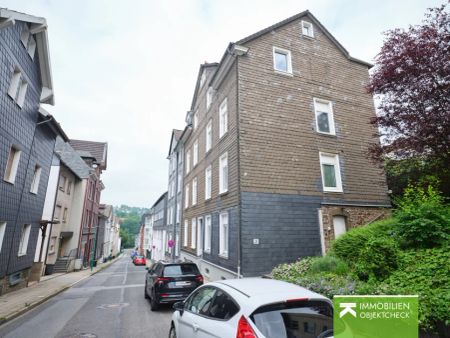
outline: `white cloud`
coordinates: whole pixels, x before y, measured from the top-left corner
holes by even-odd
[[[109,142],[108,169],[104,174],[105,190],[101,196],[104,203],[150,206],[167,188],[168,163],[166,159],[172,128],[183,129],[185,113],[190,107],[199,63],[219,61],[228,43],[237,40],[304,10],[309,9],[345,47],[355,57],[371,61],[381,47],[383,39],[382,32],[388,29],[421,23],[426,7],[439,5],[443,1],[380,1],[374,2],[349,0],[331,1],[266,0],[252,1],[233,0],[225,1],[115,1],[111,0],[51,1],[3,0],[0,6],[47,18],[49,29],[50,46],[56,99],[56,106],[49,109],[57,118],[71,138]]]

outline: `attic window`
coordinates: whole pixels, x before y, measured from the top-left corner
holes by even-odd
[[[303,21],[301,22],[302,26],[302,35],[307,36],[313,38],[314,36],[313,27],[312,23],[305,21]]]

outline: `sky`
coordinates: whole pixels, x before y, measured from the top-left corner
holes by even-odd
[[[308,9],[354,57],[372,62],[383,44],[383,32],[395,28],[406,28],[411,24],[420,24],[427,8],[442,5],[445,0],[387,0],[369,1],[347,0],[258,0],[253,1],[233,0],[131,0],[0,0],[0,6],[47,19],[51,62],[55,95],[55,106],[44,107],[53,114],[70,138],[108,142],[108,166],[102,177],[105,187],[100,202],[115,205],[126,204],[131,206],[150,207],[168,187],[168,162],[167,157],[172,129],[183,129],[185,116],[190,107],[200,63],[206,62],[219,62],[229,42],[233,42],[293,15]]]

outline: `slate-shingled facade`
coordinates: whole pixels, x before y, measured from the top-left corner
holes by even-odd
[[[37,238],[40,233],[41,219],[56,137],[58,134],[67,141],[67,137],[53,117],[44,110],[41,103],[54,104],[47,35],[47,25],[45,19],[0,8],[0,295],[26,285],[28,281],[29,272],[34,260]]]
[[[185,142],[184,207],[181,233],[182,257],[197,262],[203,273],[213,279],[259,275],[270,272],[275,265],[296,260],[300,257],[324,254],[334,237],[353,227],[360,226],[385,216],[390,205],[384,173],[370,163],[366,156],[368,145],[373,140],[374,128],[368,123],[375,114],[373,99],[365,90],[370,64],[353,58],[308,10],[229,45],[219,64],[204,64],[200,68],[191,108],[187,120],[192,132]]]

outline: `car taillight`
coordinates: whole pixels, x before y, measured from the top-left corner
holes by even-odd
[[[160,285],[164,284],[164,282],[169,280],[169,278],[159,277],[156,279],[156,283]]]
[[[257,336],[248,322],[245,318],[244,316],[241,316],[238,323],[237,333],[236,338],[257,338]]]
[[[195,277],[196,281],[200,283],[203,283],[204,279],[202,275],[199,275]]]

